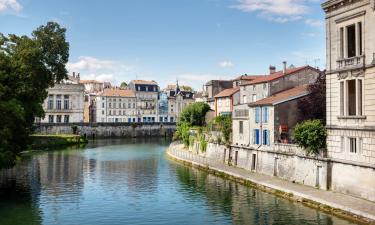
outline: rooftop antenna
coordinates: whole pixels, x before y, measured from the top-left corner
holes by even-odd
[[[318,64],[320,64],[320,58],[316,58],[315,60],[314,58],[314,62],[315,68],[318,68]]]

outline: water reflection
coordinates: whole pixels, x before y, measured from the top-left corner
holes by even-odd
[[[170,141],[149,139],[117,139],[113,140],[99,140],[88,144],[84,149],[76,148],[33,154],[26,158],[16,168],[0,171],[0,224],[77,224],[81,225],[106,224],[325,224],[350,224],[350,223],[289,201],[216,177],[195,169],[188,168],[167,160],[164,153]]]

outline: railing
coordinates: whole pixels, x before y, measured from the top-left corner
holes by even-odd
[[[354,57],[341,59],[337,60],[339,70],[340,69],[341,69],[349,67],[353,67],[364,66],[365,64],[365,55],[360,55],[362,56],[356,56]]]

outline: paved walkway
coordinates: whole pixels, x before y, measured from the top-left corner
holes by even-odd
[[[289,194],[293,194],[294,197],[307,199],[338,209],[348,212],[352,214],[371,219],[371,224],[375,224],[375,203],[343,194],[330,191],[321,190],[311,187],[293,183],[276,177],[256,173],[243,169],[224,164],[215,160],[211,160],[182,149],[183,145],[173,145],[168,149],[168,153],[170,156],[180,160],[190,162],[196,165],[210,168],[210,169],[225,173],[234,177],[247,180],[271,189],[282,191]]]

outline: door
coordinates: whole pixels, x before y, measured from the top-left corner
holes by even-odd
[[[252,163],[251,170],[254,171],[256,170],[256,154],[252,154]]]
[[[238,156],[238,151],[235,151],[235,160],[234,165],[237,166]]]
[[[317,188],[321,188],[323,184],[323,170],[322,166],[317,166],[317,171],[316,186]]]

